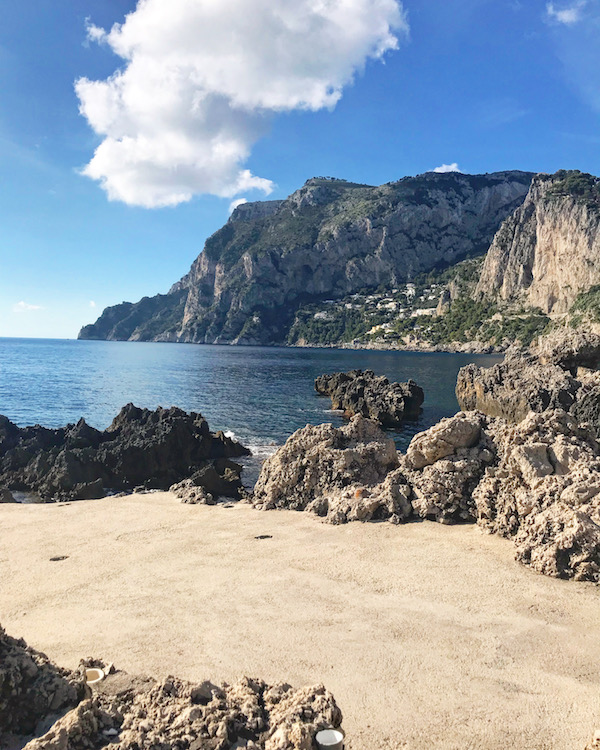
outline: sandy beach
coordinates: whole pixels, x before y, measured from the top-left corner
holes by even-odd
[[[56,663],[74,668],[82,657],[97,656],[131,672],[145,672],[157,677],[173,674],[192,680],[231,681],[244,674],[297,685],[323,682],[334,694],[344,714],[348,750],[502,749],[563,750],[583,748],[600,724],[600,589],[595,585],[552,580],[514,563],[512,544],[483,534],[474,526],[447,527],[428,522],[394,526],[384,523],[330,526],[309,515],[291,511],[261,512],[241,504],[230,507],[185,506],[167,492],[57,505],[0,505],[0,622],[7,631],[48,654]]]

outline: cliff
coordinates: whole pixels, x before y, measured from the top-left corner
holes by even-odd
[[[475,293],[476,299],[495,298],[539,308],[546,313],[566,313],[580,293],[600,282],[600,179],[575,171],[567,172],[562,170],[553,175],[536,175],[524,203],[503,223],[488,252]]]
[[[313,300],[337,299],[367,288],[393,287],[432,269],[451,265],[465,258],[484,253],[502,221],[523,202],[533,175],[516,171],[474,176],[456,173],[444,174],[429,173],[376,187],[327,178],[313,178],[285,200],[243,204],[235,210],[226,225],[209,238],[189,272],[167,294],[107,308],[95,324],[83,327],[78,338],[251,344],[284,342],[298,307]]]

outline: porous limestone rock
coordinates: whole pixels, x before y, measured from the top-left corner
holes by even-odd
[[[478,523],[488,531],[513,538],[517,547],[517,559],[542,573],[563,578],[600,582],[600,447],[591,431],[580,425],[569,415],[560,409],[539,414],[532,413],[516,426],[501,420],[491,420],[487,429],[493,440],[498,457],[497,466],[490,467],[472,494],[477,507]]]
[[[245,747],[257,750],[312,750],[314,737],[320,729],[340,727],[342,716],[333,697],[322,685],[295,690],[288,685],[270,686],[260,680],[245,677],[235,684],[218,686],[208,682],[194,684],[170,677],[159,682],[129,678],[121,672],[108,677],[90,699],[84,701],[61,719],[45,734],[26,745],[26,750],[87,750],[109,744],[115,750],[138,750],[142,748],[177,748],[181,750],[229,750],[243,742]]]
[[[58,667],[51,662],[46,655],[31,648],[23,640],[9,637],[0,625],[0,748],[3,744],[1,735],[10,734],[26,735],[34,732],[37,724],[49,715],[58,713],[76,705],[82,699],[84,692],[84,682],[78,676]]]
[[[461,412],[416,435],[412,440],[403,461],[404,473],[412,489],[411,502],[414,510],[420,517],[444,523],[475,521],[476,510],[472,495],[472,491],[481,478],[486,468],[495,458],[494,447],[482,429],[486,426],[485,416],[477,412],[465,413]]]
[[[406,518],[410,513],[409,490],[401,474],[387,475],[400,465],[394,442],[386,436],[377,424],[360,416],[356,416],[341,429],[329,424],[315,426],[309,425],[295,432],[278,451],[264,463],[251,500],[255,507],[266,510],[280,508],[311,511],[334,523],[341,523],[352,520],[369,520],[373,518]]]
[[[384,376],[378,376],[371,370],[353,370],[346,373],[340,372],[318,377],[315,381],[315,390],[320,394],[330,396],[333,409],[342,410],[347,418],[358,414],[387,426],[399,425],[406,419],[414,419],[419,415],[424,398],[423,390],[412,380],[402,383],[392,383]]]
[[[241,468],[225,459],[249,454],[249,450],[220,432],[211,434],[207,421],[198,413],[189,414],[175,407],[167,409],[160,407],[153,411],[127,404],[103,433],[91,427],[82,419],[75,425],[53,430],[39,426],[19,428],[4,416],[0,416],[0,484],[10,489],[37,493],[46,500],[87,499],[106,495],[108,491],[130,491],[139,486],[148,489],[165,489],[196,472],[195,483],[204,485],[208,492],[236,496],[241,488],[239,476]]]

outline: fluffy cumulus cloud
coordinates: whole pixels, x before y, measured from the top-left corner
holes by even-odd
[[[459,167],[459,166],[456,162],[451,164],[444,164],[432,170],[433,172],[438,173],[463,172]]]
[[[82,114],[102,140],[83,173],[101,182],[109,198],[147,207],[175,205],[203,192],[229,198],[253,188],[268,194],[273,187],[271,181],[254,175],[243,167],[255,142],[264,134],[274,113],[332,108],[369,59],[379,59],[398,46],[398,36],[409,31],[400,0],[139,0],[136,10],[108,32],[90,24],[87,38],[107,45],[126,63],[107,80],[97,81],[81,78],[75,84]]]
[[[552,2],[546,4],[546,10],[548,18],[556,22],[566,25],[571,25],[575,24],[581,20],[583,10],[587,4],[587,0],[579,0],[579,2],[573,3],[567,6],[558,7]]]
[[[38,311],[43,309],[43,307],[38,305],[26,303],[25,301],[19,301],[18,303],[14,304],[12,309],[14,313],[20,313]]]

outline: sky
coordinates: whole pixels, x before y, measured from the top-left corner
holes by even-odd
[[[375,185],[436,169],[481,173],[509,169],[548,172],[567,167],[600,175],[600,0],[310,0],[61,0],[3,0],[0,34],[0,337],[75,338],[80,327],[95,320],[105,306],[167,291],[187,271],[208,237],[223,224],[238,201],[284,198],[313,176],[333,176]]]

